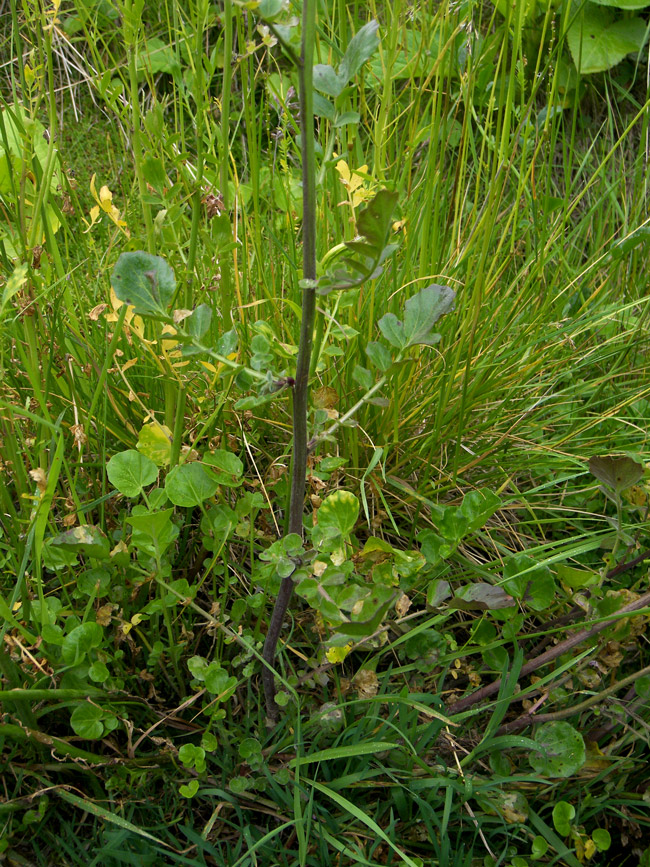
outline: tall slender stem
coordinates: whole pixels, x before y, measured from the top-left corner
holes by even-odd
[[[301,53],[299,63],[300,101],[300,119],[302,154],[303,214],[303,249],[302,314],[293,403],[293,442],[288,532],[302,534],[308,451],[307,438],[307,418],[309,394],[309,374],[316,306],[316,190],[313,97],[313,54],[315,38],[316,0],[303,0]],[[275,698],[275,686],[273,670],[277,643],[293,590],[293,580],[291,576],[283,578],[272,614],[263,651],[263,658],[267,664],[262,674],[268,718],[276,722],[279,711]]]

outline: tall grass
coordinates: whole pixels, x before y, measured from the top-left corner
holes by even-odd
[[[11,854],[37,864],[90,863],[281,864],[519,864],[539,836],[551,847],[544,863],[581,864],[579,843],[554,831],[552,808],[561,799],[577,806],[576,830],[607,826],[617,846],[638,831],[639,851],[650,851],[643,763],[647,758],[647,707],[637,703],[622,725],[610,703],[601,717],[614,726],[579,776],[542,782],[521,766],[462,762],[483,739],[499,738],[497,715],[514,698],[517,652],[565,638],[584,599],[566,590],[507,642],[501,634],[477,639],[480,612],[443,613],[426,605],[429,581],[445,575],[499,584],[508,555],[525,551],[539,563],[608,571],[601,546],[614,519],[586,464],[594,454],[647,455],[648,351],[647,193],[648,95],[640,71],[630,87],[620,69],[599,77],[569,77],[565,33],[570,11],[542,14],[532,35],[484,3],[321,3],[314,48],[317,62],[338,64],[352,35],[372,16],[381,23],[381,48],[346,95],[345,111],[358,112],[360,122],[340,127],[318,119],[317,255],[354,236],[355,211],[333,154],[361,173],[365,189],[389,186],[400,194],[394,235],[401,245],[380,278],[357,290],[320,297],[311,386],[331,415],[342,414],[363,394],[354,373],[383,313],[401,314],[406,297],[432,282],[456,289],[456,310],[441,323],[442,342],[401,364],[385,390],[386,406],[364,405],[355,421],[319,447],[310,466],[307,491],[315,503],[332,486],[348,487],[365,499],[366,513],[357,533],[413,549],[419,531],[435,523],[436,509],[479,487],[499,493],[504,508],[449,560],[448,569],[413,587],[414,609],[336,668],[319,647],[319,620],[298,606],[283,644],[284,678],[301,695],[302,717],[289,709],[279,729],[267,736],[254,673],[243,676],[222,721],[184,693],[186,661],[208,645],[215,658],[253,667],[264,637],[269,599],[258,605],[252,572],[255,547],[272,541],[284,518],[292,434],[288,401],[242,414],[233,408],[237,384],[208,365],[182,365],[150,325],[112,308],[108,277],[120,252],[139,248],[168,258],[177,272],[179,307],[212,306],[214,339],[235,326],[245,361],[257,334],[266,333],[284,367],[293,367],[300,329],[301,194],[296,82],[283,53],[247,7],[238,3],[83,4],[39,10],[12,2],[3,35],[2,146],[11,120],[23,144],[23,166],[1,192],[16,256],[0,234],[3,290],[23,262],[27,279],[2,307],[0,400],[2,673],[4,794],[0,819]],[[273,504],[242,530],[242,541],[200,561],[194,517],[189,514],[179,543],[178,574],[202,581],[201,605],[167,612],[155,621],[175,655],[157,668],[154,619],[120,636],[123,730],[100,751],[85,749],[69,736],[66,713],[78,704],[38,650],[56,598],[63,622],[87,622],[100,606],[95,596],[80,597],[74,568],[54,574],[41,566],[45,541],[69,525],[97,523],[118,543],[125,511],[109,489],[104,469],[109,456],[136,445],[143,424],[155,420],[174,433],[173,465],[192,447],[227,447],[245,459],[247,486]],[[560,658],[556,669],[522,688],[564,710],[593,687],[588,657]],[[182,769],[177,749],[216,724],[221,744],[192,801],[178,794],[178,783],[198,776]],[[446,724],[444,703],[476,683],[504,676],[498,697]],[[405,641],[432,628],[444,631],[450,643],[429,672],[404,653]],[[626,543],[633,557],[646,535],[648,493],[642,484],[627,507]],[[641,619],[626,638],[607,633],[625,649],[626,675],[647,663]],[[91,227],[90,177],[109,189],[119,216],[102,211]],[[125,584],[113,615],[130,624],[142,586]],[[494,807],[499,788],[529,799],[524,815]],[[599,589],[641,592],[643,577],[639,570]],[[240,744],[260,737],[265,762],[247,764]],[[46,150],[37,156],[30,130],[36,120],[50,131]],[[317,470],[327,456],[345,461],[324,483]],[[377,673],[376,696],[351,680],[361,672]],[[589,863],[629,863],[614,849]],[[611,660],[597,646],[612,681],[624,677]],[[38,745],[57,737],[56,762]],[[27,210],[26,185],[33,175],[36,193]],[[215,616],[233,617],[220,633]],[[244,628],[252,646],[237,646]]]

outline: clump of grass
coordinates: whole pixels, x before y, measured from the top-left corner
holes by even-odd
[[[2,613],[1,688],[5,801],[0,810],[6,856],[38,863],[124,863],[268,864],[509,863],[540,853],[541,864],[619,863],[648,856],[645,614],[616,608],[643,600],[648,492],[644,477],[626,491],[618,513],[587,469],[592,455],[628,453],[643,465],[646,457],[647,376],[646,176],[647,94],[642,86],[626,90],[620,75],[567,80],[562,17],[539,19],[544,36],[528,45],[486,6],[371,4],[383,34],[378,52],[339,106],[359,121],[338,127],[318,118],[317,254],[354,235],[361,194],[388,184],[400,192],[393,233],[400,246],[380,278],[361,288],[321,297],[311,384],[319,408],[335,420],[361,397],[357,367],[369,367],[367,347],[384,312],[402,316],[405,298],[431,282],[456,289],[456,310],[441,323],[442,342],[402,363],[384,393],[386,405],[364,404],[353,427],[341,428],[310,457],[306,494],[315,507],[333,490],[352,490],[366,503],[354,532],[358,570],[366,540],[377,540],[402,552],[422,551],[421,531],[436,532],[470,491],[490,489],[502,506],[439,562],[430,561],[370,641],[358,641],[340,663],[326,658],[323,617],[299,602],[279,642],[285,706],[279,727],[267,734],[259,694],[260,661],[272,595],[255,563],[282,531],[289,493],[290,406],[281,400],[246,412],[235,409],[237,383],[214,365],[182,365],[153,326],[112,308],[108,277],[120,252],[135,248],[166,256],[177,272],[180,306],[213,308],[212,338],[235,328],[240,359],[249,359],[264,334],[278,363],[290,369],[298,347],[302,210],[295,74],[250,11],[227,2],[216,21],[202,2],[166,5],[159,20],[127,3],[120,26],[131,27],[123,46],[108,9],[70,12],[17,14],[3,44],[11,75],[2,99],[51,129],[45,158],[27,149],[15,183],[56,175],[61,185],[37,188],[43,238],[26,228],[16,262],[4,253],[2,304],[0,409]],[[137,445],[143,426],[154,422],[175,434],[176,463],[195,450],[226,448],[244,461],[243,488],[217,503],[235,509],[241,492],[262,497],[222,545],[203,551],[200,508],[176,509],[172,521],[179,531],[163,582],[184,580],[195,595],[179,601],[147,572],[121,571],[111,586],[88,558],[52,567],[50,539],[81,524],[100,527],[118,556],[133,511],[106,480],[108,458]],[[528,557],[538,583],[552,573],[556,590],[548,604],[531,608],[523,594],[510,621],[480,607],[449,607],[466,586],[508,587],[515,557]],[[563,778],[535,771],[531,708],[594,738],[583,767]],[[360,4],[331,3],[319,10],[315,62],[336,66],[370,12]],[[110,683],[80,681],[56,655],[64,637],[85,624],[105,624],[94,664],[110,666]],[[197,656],[235,675],[237,686],[223,706],[193,678],[187,663]],[[70,714],[85,703],[100,710],[95,722],[117,726],[94,741],[71,733]],[[566,650],[527,674],[524,665],[556,647]],[[88,137],[108,129],[111,142],[89,155]],[[102,219],[90,226],[94,174]],[[573,649],[561,643],[589,628],[600,629]],[[42,217],[50,204],[60,226]]]

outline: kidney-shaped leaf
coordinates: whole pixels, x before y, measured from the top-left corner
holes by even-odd
[[[558,777],[567,778],[576,773],[584,764],[586,756],[584,740],[581,734],[572,726],[568,723],[563,721],[556,721],[543,724],[537,731],[534,738],[539,746],[539,752],[532,752],[528,760],[536,772],[550,777]]]
[[[90,740],[101,738],[104,732],[104,726],[103,722],[104,712],[100,707],[89,703],[84,704],[77,706],[71,715],[70,721],[73,731],[80,737]]]
[[[607,8],[584,2],[581,13],[567,31],[567,39],[574,62],[580,73],[587,74],[602,72],[618,64],[626,55],[640,52],[645,38],[646,26],[642,18],[638,17],[617,20],[613,11]]]
[[[234,487],[238,487],[242,484],[243,464],[239,457],[223,449],[219,449],[204,455],[203,461],[205,465],[209,466],[210,475],[214,477],[220,486]]]
[[[111,276],[111,284],[118,299],[129,305],[133,305],[137,314],[147,316],[165,315],[175,293],[176,283],[173,270],[163,258],[140,251],[134,251],[121,254]]]
[[[318,510],[318,524],[321,529],[335,531],[346,537],[352,531],[358,518],[359,508],[359,501],[355,495],[348,491],[339,490],[330,494],[322,503]]]
[[[638,483],[645,473],[643,465],[626,456],[595,456],[589,459],[589,470],[596,478],[619,494],[624,490]]]
[[[219,482],[201,464],[193,462],[176,467],[170,471],[165,480],[165,488],[169,499],[175,506],[188,507],[196,506],[215,494],[219,486]]]
[[[73,628],[69,634],[64,637],[62,645],[62,653],[63,661],[68,665],[76,665],[80,663],[93,648],[97,647],[102,643],[103,635],[102,627],[98,624],[93,622],[85,622]]]
[[[128,450],[114,455],[107,464],[107,474],[110,482],[118,491],[128,497],[133,498],[139,496],[143,488],[153,483],[158,475],[158,469],[155,463],[147,457],[135,450]]]

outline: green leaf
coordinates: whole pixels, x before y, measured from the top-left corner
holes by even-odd
[[[553,822],[556,831],[563,836],[568,836],[571,829],[571,823],[576,814],[575,807],[566,801],[560,800],[554,805],[552,814]]]
[[[140,251],[122,253],[116,264],[111,277],[111,284],[119,300],[134,307],[136,313],[143,316],[165,316],[176,290],[176,283],[173,270],[163,258]]]
[[[624,456],[609,455],[611,456],[595,456],[589,459],[589,471],[601,482],[611,488],[619,495],[626,489],[638,483],[644,476],[644,466],[631,458]]]
[[[512,596],[527,603],[533,610],[542,611],[552,604],[556,590],[554,578],[550,570],[546,565],[537,563],[534,559],[524,554],[519,554],[509,557],[504,566],[504,580],[501,586]]]
[[[364,390],[369,391],[373,386],[375,382],[375,378],[370,370],[365,368],[360,365],[356,364],[353,370],[352,375],[353,380],[359,384]]]
[[[186,743],[181,745],[178,752],[178,756],[183,765],[187,768],[196,768],[197,772],[202,772],[205,768],[205,750],[201,747],[191,743]]]
[[[70,722],[75,733],[81,737],[90,740],[100,739],[104,733],[104,726],[103,722],[104,712],[101,708],[89,703],[84,703],[75,708],[71,715]]]
[[[222,449],[218,449],[213,452],[206,453],[203,458],[203,464],[210,467],[210,474],[217,482],[220,486],[233,487],[239,487],[242,483],[242,478],[244,467],[241,459],[232,453]]]
[[[591,835],[592,839],[598,851],[607,851],[611,845],[611,836],[608,830],[601,828],[596,828]]]
[[[283,0],[261,0],[257,11],[262,18],[266,20],[270,20],[281,12],[284,7],[284,3]]]
[[[220,701],[226,701],[234,692],[237,685],[237,679],[230,675],[216,663],[210,663],[206,671],[204,680],[206,688],[210,693],[218,697]]]
[[[330,101],[315,91],[313,94],[314,108],[314,113],[316,116],[323,117],[331,121],[334,121],[335,115],[335,107]]]
[[[89,668],[89,676],[91,680],[97,683],[104,683],[110,676],[109,670],[105,663],[96,660]]]
[[[218,741],[215,735],[208,731],[204,731],[201,740],[201,747],[208,752],[215,752],[218,746]]]
[[[144,487],[150,485],[158,478],[158,468],[154,462],[135,450],[128,450],[114,455],[107,464],[107,474],[110,482],[119,492],[128,497],[134,498],[140,495]]]
[[[179,789],[180,795],[186,798],[191,798],[195,796],[198,791],[200,783],[198,779],[192,779],[186,784],[181,785]]]
[[[346,125],[354,124],[358,124],[360,120],[360,116],[358,112],[352,111],[348,111],[336,116],[333,120],[333,125],[336,129]]]
[[[0,318],[5,308],[13,296],[19,292],[27,281],[28,277],[28,268],[27,264],[22,263],[15,266],[4,287],[3,286],[2,296],[0,302]],[[0,162],[3,157],[0,154]]]
[[[318,294],[326,294],[334,290],[346,289],[359,286],[367,280],[380,276],[385,258],[393,253],[396,247],[387,243],[390,230],[392,213],[398,198],[397,194],[384,189],[377,192],[373,198],[359,213],[357,220],[358,238],[344,243],[345,251],[337,260],[337,265],[323,275],[318,282]]]
[[[70,551],[81,553],[87,556],[99,559],[107,559],[110,554],[110,544],[107,537],[99,527],[92,525],[80,525],[58,535],[51,540],[51,545],[63,547]]]
[[[291,759],[288,764],[288,768],[302,767],[316,762],[335,761],[342,759],[353,758],[363,755],[372,755],[378,753],[384,753],[390,750],[400,748],[399,744],[388,741],[367,741],[354,744],[348,744],[311,752],[307,755]],[[313,715],[314,721],[323,716],[323,707]],[[336,706],[332,706],[335,711]]]
[[[636,679],[634,685],[635,691],[637,696],[650,698],[650,675],[642,675]]]
[[[259,755],[262,749],[261,744],[256,738],[252,738],[244,738],[240,743],[238,747],[238,751],[241,758],[245,760],[253,756]]]
[[[585,745],[582,735],[572,726],[563,720],[542,724],[536,732],[534,739],[539,746],[540,752],[530,754],[529,759],[530,764],[537,773],[552,777],[568,778],[574,774],[583,766],[586,756]]]
[[[328,495],[318,509],[317,522],[321,529],[331,531],[345,537],[351,533],[357,521],[359,510],[359,499],[349,491],[339,490]]]
[[[572,589],[577,589],[587,587],[599,581],[600,577],[598,573],[590,570],[580,569],[563,564],[557,566],[557,575],[558,579]]]
[[[313,87],[318,91],[334,98],[338,97],[344,88],[347,82],[338,75],[331,65],[318,64],[313,66]]]
[[[69,634],[64,637],[62,645],[62,658],[66,665],[78,665],[87,655],[93,649],[101,645],[104,633],[102,628],[99,624],[92,622],[86,622],[73,628]]]
[[[587,2],[583,4],[581,12],[567,31],[567,39],[573,60],[579,72],[583,74],[591,74],[605,71],[616,65],[628,54],[638,53],[641,49],[645,38],[646,28],[645,22],[640,17],[617,19],[614,12],[607,8]]]
[[[204,304],[202,304],[195,308],[191,315],[186,322],[187,333],[196,340],[200,340],[207,332],[210,326],[212,314],[212,309]]]
[[[433,345],[440,340],[440,335],[431,330],[440,317],[454,308],[455,293],[450,287],[433,284],[426,287],[406,301],[404,323],[400,322],[394,314],[387,314],[380,319],[378,325],[382,333],[389,343],[398,349],[403,350],[413,345],[420,344]]]
[[[603,6],[613,7],[622,10],[638,10],[646,8],[649,4],[648,0],[591,0],[592,3]]]
[[[165,480],[165,489],[170,500],[174,505],[184,507],[191,507],[199,505],[216,493],[219,483],[215,477],[206,471],[202,465],[193,461],[174,468],[170,471]]]
[[[467,522],[466,534],[472,532],[485,526],[486,521],[498,510],[501,505],[501,501],[499,497],[489,489],[480,489],[468,492],[465,496],[462,503],[457,512],[466,518]]]
[[[470,610],[485,610],[505,608],[514,606],[514,599],[510,596],[500,587],[482,583],[478,583],[462,587],[448,603],[449,609]]]
[[[531,846],[531,855],[533,859],[537,860],[543,857],[548,852],[548,843],[545,838],[540,835],[536,835],[532,841]]]
[[[348,44],[345,54],[338,68],[338,77],[346,84],[356,75],[363,65],[375,52],[380,44],[378,34],[379,24],[373,20],[364,25],[353,37]]]
[[[613,243],[609,250],[613,259],[620,259],[626,256],[633,250],[640,246],[647,247],[650,242],[650,226],[644,225],[637,228],[629,234]]]
[[[138,71],[147,70],[153,75],[160,73],[175,74],[180,74],[180,65],[175,53],[171,46],[167,44],[157,37],[152,37],[146,41],[142,50],[138,53],[136,67]]]
[[[430,608],[439,608],[443,602],[451,596],[450,583],[441,579],[435,579],[428,584],[426,604]]]
[[[136,507],[131,515],[126,520],[133,528],[131,543],[138,549],[162,556],[179,534],[179,529],[172,521],[173,509],[157,511],[151,511],[143,507]]]
[[[370,341],[366,347],[366,352],[369,358],[376,367],[383,373],[387,372],[392,365],[393,361],[390,351],[381,343],[374,341]]]
[[[336,626],[336,632],[346,636],[361,638],[370,635],[379,627],[396,595],[393,588],[380,585],[376,585],[371,594],[364,599],[358,618],[341,623]]]
[[[143,161],[143,174],[146,182],[160,194],[162,195],[164,189],[167,184],[167,179],[161,159],[148,154]]]

